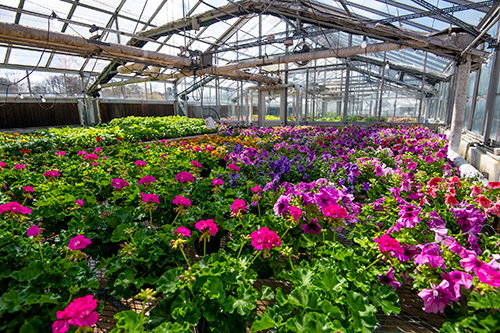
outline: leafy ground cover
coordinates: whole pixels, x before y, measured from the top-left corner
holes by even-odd
[[[44,129],[25,134],[13,133],[3,133],[0,137],[0,153],[11,155],[21,155],[27,153],[38,153],[55,149],[86,149],[95,146],[96,140],[102,145],[108,145],[123,141],[131,142],[166,139],[215,132],[215,130],[208,130],[203,119],[199,119],[176,116],[162,117],[132,117],[113,119],[108,123],[92,127],[69,127]]]
[[[236,128],[220,125],[218,135],[172,141],[158,140],[148,143],[88,139],[85,150],[78,146],[19,155],[6,155],[0,164],[0,332],[29,332],[34,331],[81,332],[97,323],[102,306],[96,299],[103,287],[95,273],[105,268],[106,293],[125,299],[135,298],[144,304],[156,304],[149,313],[128,310],[116,313],[117,327],[113,332],[192,332],[192,326],[201,332],[244,332],[249,324],[253,332],[272,328],[280,332],[371,332],[377,326],[377,313],[396,314],[401,310],[396,290],[404,285],[412,287],[424,301],[425,312],[446,314],[442,332],[492,332],[498,327],[500,300],[497,292],[500,282],[499,239],[494,227],[500,212],[500,183],[461,179],[446,156],[447,140],[421,127],[352,126],[341,128],[320,127]],[[292,283],[291,291],[253,288],[257,278],[271,277]],[[186,254],[188,248],[195,247],[201,257],[194,263]],[[346,248],[337,238],[347,233],[354,245]],[[270,302],[265,313],[256,313],[257,301]],[[227,244],[222,250],[219,245],[222,236]]]

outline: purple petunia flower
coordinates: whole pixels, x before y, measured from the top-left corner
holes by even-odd
[[[401,283],[400,283],[395,279],[393,271],[394,270],[394,266],[392,266],[386,274],[380,275],[378,277],[379,281],[383,284],[386,284],[393,287],[395,292],[397,289],[397,288],[401,287]]]
[[[304,233],[315,234],[320,234],[322,229],[322,227],[317,223],[317,219],[314,219],[314,220],[306,224],[302,225],[302,229]]]
[[[449,289],[449,282],[446,280],[442,280],[442,282],[437,286],[431,282],[431,288],[422,290],[418,295],[420,297],[424,300],[424,311],[431,313],[442,313],[450,301],[456,301],[458,300]]]

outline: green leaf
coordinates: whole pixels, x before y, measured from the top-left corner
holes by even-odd
[[[204,291],[208,298],[213,299],[219,299],[221,303],[222,302],[224,301],[226,295],[225,292],[224,287],[220,279],[216,277],[209,277],[205,283],[203,285],[202,290]]]
[[[43,263],[39,261],[31,261],[27,267],[25,267],[18,272],[16,277],[18,281],[31,281],[35,279],[40,276],[43,272]]]
[[[265,330],[272,328],[276,328],[281,326],[282,320],[283,319],[281,315],[276,316],[276,314],[272,313],[269,311],[260,316],[258,319],[254,321],[251,327],[251,333],[255,332]]]
[[[177,283],[179,280],[180,273],[180,269],[170,269],[162,275],[159,279],[157,283],[157,287],[156,288],[158,292],[163,293],[172,293],[176,291],[177,289]]]
[[[340,320],[344,320],[345,316],[338,306],[335,306],[331,301],[327,300],[322,300],[319,304],[319,309],[324,313],[330,318],[335,318]]]
[[[118,313],[113,316],[117,321],[116,328],[111,331],[111,333],[120,333],[124,331],[126,333],[145,332],[142,323],[141,325],[140,314],[137,313],[131,310],[127,310]]]
[[[175,323],[167,322],[155,328],[154,331],[156,333],[192,333],[192,331],[190,328],[189,324],[186,323],[182,325],[178,323]]]
[[[172,317],[177,321],[182,323],[186,322],[192,325],[196,325],[201,318],[201,312],[199,306],[199,304],[190,300],[190,293],[185,289],[174,301],[171,306],[172,312]]]
[[[386,315],[396,314],[400,314],[400,308],[399,299],[398,295],[394,292],[392,287],[386,285],[376,291],[378,292],[374,295],[370,296],[371,302],[376,306],[380,306],[383,311]]]
[[[19,333],[28,333],[39,332],[42,327],[46,326],[46,319],[40,316],[34,316],[34,317],[27,319],[21,328],[20,327]]]
[[[253,287],[249,286],[242,285],[237,288],[237,299],[233,296],[228,296],[227,300],[231,306],[231,310],[228,312],[232,313],[236,310],[240,315],[244,316],[256,308],[257,296],[257,291]]]
[[[306,332],[311,333],[316,333],[331,332],[336,328],[334,324],[326,315],[315,312],[308,312],[310,313],[302,314],[298,315],[288,320],[285,325],[285,330],[288,332],[293,332],[302,333]]]
[[[262,285],[260,300],[265,301],[270,301],[274,299],[275,295],[274,291],[268,286],[264,285],[263,287]]]
[[[133,266],[125,271],[119,274],[117,279],[114,284],[115,287],[122,285],[122,286],[126,287],[134,283],[136,274],[137,274],[137,271]]]
[[[320,298],[318,294],[310,289],[304,286],[299,286],[301,287],[296,288],[289,294],[288,299],[288,303],[289,303],[296,307],[301,308],[304,310],[309,309],[314,310],[318,310],[318,299]]]

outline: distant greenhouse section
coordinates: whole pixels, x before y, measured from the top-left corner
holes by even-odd
[[[303,124],[340,124],[362,122],[417,123],[451,126],[456,134],[463,129],[492,145],[500,141],[500,121],[497,55],[498,41],[498,1],[434,0],[320,1],[256,1],[138,0],[86,1],[58,0],[22,0],[17,3],[1,0],[0,5],[0,57],[3,69],[0,73],[0,91],[4,113],[0,118],[0,128],[31,127],[57,125],[91,125],[130,115],[181,115],[263,126]],[[462,82],[468,86],[467,98],[458,98]],[[463,119],[454,122],[453,112],[457,106]],[[466,74],[459,74],[459,66],[464,65]]]

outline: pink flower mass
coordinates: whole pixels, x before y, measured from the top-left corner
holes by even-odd
[[[202,166],[200,163],[194,160],[192,161],[191,162],[192,166],[195,168],[201,168]]]
[[[97,323],[99,316],[95,310],[97,307],[97,301],[92,294],[87,296],[75,299],[62,311],[58,311],[56,315],[59,320],[55,321],[52,326],[52,333],[67,332],[71,325],[80,327],[84,326],[91,327]]]
[[[251,245],[257,250],[265,250],[265,258],[267,252],[273,248],[281,246],[281,242],[279,236],[275,232],[270,230],[266,226],[254,231],[250,236],[252,240]]]
[[[39,227],[38,225],[34,225],[29,228],[28,227],[27,233],[26,231],[27,236],[33,237],[37,237],[44,229]]]
[[[30,208],[22,206],[22,205],[17,202],[9,202],[11,203],[7,203],[0,205],[0,214],[7,213],[20,214],[27,215],[25,214],[30,214],[33,212]]]
[[[119,178],[113,178],[111,182],[111,186],[115,187],[118,190],[122,189],[122,188],[130,186],[129,185],[129,183],[123,179]]]
[[[48,178],[52,178],[56,177],[61,176],[59,172],[56,170],[51,170],[46,172],[45,171],[44,176]]]
[[[174,234],[177,235],[188,237],[192,236],[191,235],[191,231],[185,227],[181,226],[174,230]]]
[[[186,206],[192,206],[190,199],[186,198],[182,196],[177,195],[173,200],[173,204],[181,205]]]
[[[158,195],[151,193],[146,194],[142,192],[141,193],[142,201],[146,203],[152,202],[153,203],[159,204],[159,199]]]
[[[91,244],[91,241],[83,235],[79,235],[77,236],[72,238],[69,243],[67,247],[71,250],[77,250],[84,249],[87,245]]]
[[[200,220],[199,222],[195,223],[195,226],[198,230],[203,231],[204,229],[208,229],[208,231],[211,235],[215,235],[217,233],[218,229],[217,225],[216,225],[212,219],[207,219],[206,221],[204,220]]]
[[[147,165],[147,163],[146,162],[141,160],[137,160],[135,163],[135,165],[139,167],[143,167]]]
[[[239,214],[243,211],[247,212],[247,205],[245,201],[241,199],[235,199],[232,205],[231,206],[232,215],[235,216]]]
[[[175,180],[180,182],[182,183],[189,182],[193,182],[195,181],[194,176],[190,173],[186,171],[181,171],[183,172],[180,172],[176,175]]]
[[[146,185],[157,182],[156,181],[156,179],[152,176],[148,176],[150,175],[146,176],[145,176],[139,180],[138,185]]]

